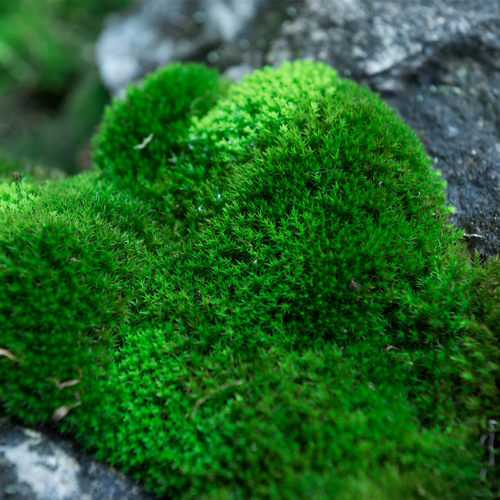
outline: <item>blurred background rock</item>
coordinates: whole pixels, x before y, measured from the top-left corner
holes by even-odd
[[[114,95],[121,95],[128,82],[139,80],[148,72],[173,61],[198,61],[216,67],[227,76],[235,80],[264,65],[273,40],[278,36],[284,21],[292,19],[297,13],[297,7],[304,0],[144,0],[137,2],[129,12],[110,16],[105,29],[98,38],[96,55],[103,82]]]

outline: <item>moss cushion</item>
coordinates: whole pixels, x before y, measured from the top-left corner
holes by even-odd
[[[94,171],[66,180],[41,183],[20,179],[0,185],[0,410],[31,425],[51,425],[72,436],[101,459],[129,473],[157,495],[172,498],[493,498],[498,487],[490,457],[478,438],[499,414],[500,263],[497,259],[483,265],[471,261],[457,229],[449,225],[445,186],[413,131],[378,96],[339,76],[326,65],[305,61],[264,69],[233,86],[203,66],[174,64],[152,75],[109,108],[95,140]]]

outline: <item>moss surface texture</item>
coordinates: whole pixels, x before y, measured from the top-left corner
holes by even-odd
[[[0,383],[1,412],[32,426],[52,426],[75,439],[101,459],[130,474],[158,496],[170,498],[232,498],[449,499],[494,498],[497,493],[493,420],[500,418],[499,259],[480,264],[468,254],[459,231],[449,224],[445,188],[415,134],[378,96],[339,76],[326,65],[298,61],[275,70],[267,67],[233,86],[203,66],[174,64],[156,72],[109,107],[94,143],[94,171],[61,181],[9,180],[0,185]]]

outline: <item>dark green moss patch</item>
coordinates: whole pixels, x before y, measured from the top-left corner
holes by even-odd
[[[58,183],[4,185],[1,190],[3,225],[0,246],[0,347],[15,357],[0,356],[1,404],[8,414],[38,425],[50,420],[61,407],[72,410],[57,424],[106,461],[122,468],[160,496],[195,498],[494,498],[498,488],[490,456],[478,439],[499,413],[499,260],[482,267],[470,262],[457,230],[448,224],[444,185],[415,135],[377,96],[338,76],[329,66],[299,61],[277,70],[264,69],[229,89],[204,67],[175,65],[162,70],[109,109],[96,142],[97,173]],[[63,380],[79,382],[61,388]]]
[[[171,65],[148,77],[140,87],[129,87],[126,100],[116,102],[106,111],[100,134],[95,139],[94,161],[106,176],[119,183],[119,187],[131,190],[155,201],[166,223],[175,227],[177,222],[183,215],[183,200],[190,198],[193,189],[204,179],[205,169],[180,157],[181,151],[191,147],[188,131],[191,118],[204,114],[224,91],[227,84],[221,81],[216,71],[198,65],[183,65],[179,63]]]

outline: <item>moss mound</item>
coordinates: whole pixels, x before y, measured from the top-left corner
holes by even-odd
[[[188,147],[188,129],[191,118],[205,113],[213,106],[217,97],[225,92],[227,84],[220,79],[216,71],[200,66],[175,63],[150,76],[140,87],[132,86],[128,89],[126,99],[116,102],[106,110],[102,131],[94,140],[95,151],[94,160],[106,178],[155,202],[164,223],[174,229],[182,215],[183,200],[190,198],[193,189],[204,180],[203,170],[196,168],[188,161],[179,161],[178,155]]]
[[[108,109],[95,144],[96,172],[61,182],[4,184],[1,189],[0,290],[1,406],[8,415],[39,425],[49,422],[75,437],[99,457],[131,474],[160,496],[194,498],[493,498],[498,491],[490,456],[477,439],[499,412],[500,261],[494,260],[483,267],[470,262],[459,232],[448,224],[445,190],[416,136],[381,99],[321,64],[297,61],[278,70],[264,69],[231,87],[202,66],[176,64],[161,70]]]

